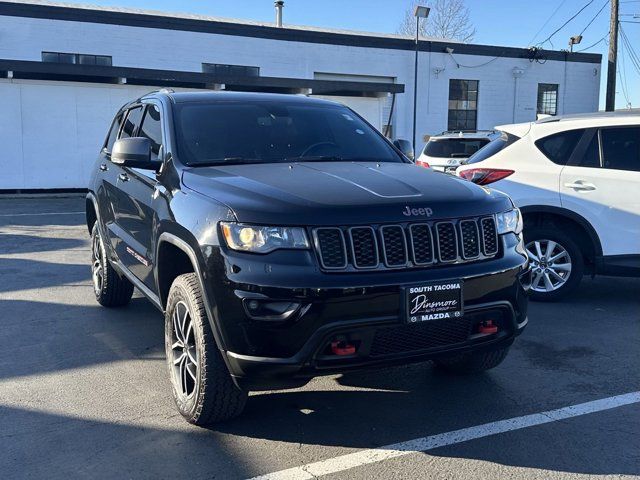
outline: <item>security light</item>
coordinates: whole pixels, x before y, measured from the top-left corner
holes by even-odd
[[[430,9],[429,7],[421,6],[415,6],[414,16],[420,18],[427,18],[429,15]]]

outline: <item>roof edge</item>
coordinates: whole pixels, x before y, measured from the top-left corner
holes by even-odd
[[[312,29],[278,27],[262,24],[240,23],[187,16],[181,17],[173,17],[156,13],[143,13],[135,11],[96,9],[89,6],[70,6],[62,4],[0,1],[0,15],[9,16],[117,25],[135,27],[195,32],[301,42],[369,48],[404,50],[415,50],[415,43],[412,39],[398,37],[350,32],[335,32]],[[460,43],[444,40],[419,40],[419,50],[425,52],[445,52],[446,47],[453,47],[456,54],[516,58],[535,59],[535,55],[543,55],[546,60],[550,60],[601,64],[602,55],[590,53],[573,53],[562,51],[550,51],[538,52],[525,48]]]

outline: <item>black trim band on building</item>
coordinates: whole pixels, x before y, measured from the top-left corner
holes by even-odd
[[[168,86],[205,89],[222,88],[227,90],[287,93],[300,93],[353,96],[378,96],[390,93],[404,93],[405,84],[326,80],[295,78],[252,76],[224,76],[208,73],[105,66],[69,64],[0,59],[0,77],[19,79],[29,79],[85,82],[158,86]]]
[[[359,47],[404,50],[415,50],[414,40],[378,36],[296,29],[259,25],[243,24],[213,20],[173,17],[148,13],[126,12],[52,5],[6,2],[0,1],[0,15],[8,16],[94,23],[169,30],[175,30],[300,42]],[[447,47],[453,48],[456,54],[531,59],[536,52],[526,48],[466,44],[424,40],[419,42],[419,50],[426,52],[445,52]],[[542,52],[545,60],[551,60],[600,64],[602,59],[601,54],[585,53],[572,53],[561,51],[546,51]]]

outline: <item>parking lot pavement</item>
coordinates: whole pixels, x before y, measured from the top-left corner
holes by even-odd
[[[299,390],[251,394],[243,417],[211,429],[194,428],[182,420],[173,405],[164,360],[162,315],[138,295],[126,309],[99,308],[93,297],[88,265],[89,253],[83,199],[0,199],[0,359],[0,475],[4,478],[247,478],[299,467],[296,478],[312,478],[306,472],[314,462],[329,467],[327,478],[384,479],[427,478],[571,478],[595,475],[640,476],[640,405],[637,401],[584,414],[521,427],[522,417],[640,391],[640,279],[585,278],[579,293],[559,304],[531,304],[529,326],[503,365],[486,374],[473,377],[449,377],[435,372],[429,364],[319,378]],[[370,449],[437,435],[508,419],[519,419],[518,428],[419,452],[412,452],[374,462],[345,463],[345,455],[364,452],[358,458],[372,459]]]

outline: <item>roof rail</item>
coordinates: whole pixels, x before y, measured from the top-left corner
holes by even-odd
[[[487,129],[483,130],[482,129],[478,130],[451,130],[443,131],[440,135],[456,134],[463,133],[496,133],[496,129]]]
[[[156,93],[164,93],[166,94],[175,93],[174,89],[166,87],[164,87],[162,88],[150,91],[143,95],[143,97],[149,95]]]

